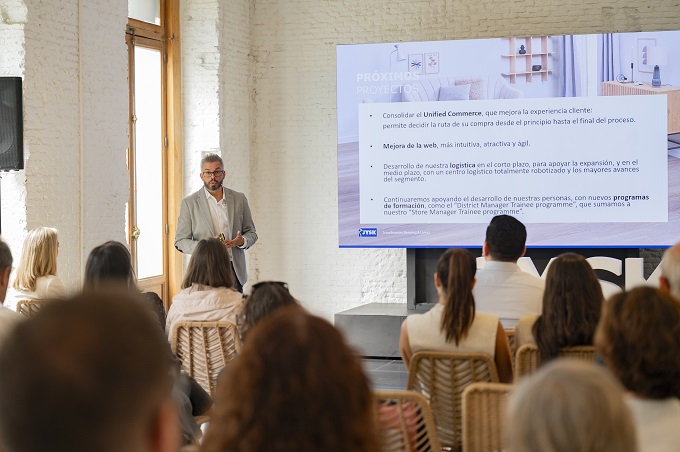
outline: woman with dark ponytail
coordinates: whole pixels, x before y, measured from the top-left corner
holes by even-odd
[[[472,290],[475,284],[476,260],[466,249],[449,249],[439,259],[434,279],[440,302],[427,313],[409,315],[402,324],[400,340],[400,350],[405,366],[409,367],[412,354],[421,350],[472,352],[485,352],[494,358],[501,382],[512,382],[512,368],[508,341],[498,317],[488,314],[476,313]]]

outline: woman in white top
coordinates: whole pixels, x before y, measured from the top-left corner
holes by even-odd
[[[63,284],[57,275],[57,260],[59,243],[57,230],[49,227],[40,227],[29,231],[24,241],[21,258],[10,290],[3,306],[16,310],[19,301],[29,299],[46,299],[63,298],[66,294]]]
[[[602,316],[595,335],[595,345],[605,364],[630,393],[626,400],[631,409],[636,426],[639,450],[653,452],[674,452],[680,449],[680,303],[668,294],[651,287],[640,287],[612,296],[604,305]]]
[[[420,350],[474,352],[486,353],[494,358],[501,382],[512,382],[512,368],[509,347],[506,335],[497,316],[475,312],[475,303],[472,290],[475,283],[476,259],[465,249],[449,249],[440,258],[437,264],[437,271],[434,275],[434,280],[439,296],[439,303],[425,314],[416,314],[408,316],[402,325],[400,339],[400,350],[405,366],[409,368],[412,354]]]
[[[213,238],[200,240],[192,254],[182,285],[182,291],[173,297],[173,301],[168,313],[166,323],[166,333],[171,343],[174,325],[177,321],[226,321],[236,324],[236,318],[242,308],[244,296],[234,288],[235,279],[226,247],[220,240]]]

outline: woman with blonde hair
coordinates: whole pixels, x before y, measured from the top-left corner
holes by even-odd
[[[479,352],[486,353],[494,358],[500,380],[504,382],[512,382],[512,365],[507,337],[497,316],[483,313],[476,313],[475,301],[472,292],[475,283],[476,261],[469,251],[462,249],[449,249],[438,260],[434,281],[439,297],[439,303],[426,313],[409,315],[402,324],[400,339],[400,350],[405,366],[409,368],[412,354],[420,350],[455,352]]]
[[[20,262],[16,270],[11,292],[7,296],[4,305],[16,311],[18,301],[28,299],[45,299],[62,298],[66,295],[66,291],[61,280],[57,275],[57,260],[59,244],[57,229],[49,227],[41,227],[30,230],[24,241]]]
[[[243,301],[243,295],[235,289],[235,280],[227,249],[220,240],[213,238],[200,240],[193,251],[181,286],[183,290],[173,297],[173,301],[168,313],[166,323],[166,333],[171,343],[174,324],[179,321],[226,321],[236,324],[236,318],[242,309]]]

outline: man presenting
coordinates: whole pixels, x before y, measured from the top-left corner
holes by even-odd
[[[244,194],[222,186],[225,175],[223,159],[215,154],[208,154],[202,158],[200,176],[204,186],[196,192],[184,198],[181,204],[174,244],[176,249],[185,254],[191,254],[199,240],[212,237],[221,239],[227,247],[234,271],[236,275],[237,287],[240,292],[247,280],[246,260],[244,251],[254,244],[258,238],[247,200]]]
[[[525,226],[518,220],[508,215],[500,215],[494,217],[487,228],[485,240],[482,253],[486,261],[482,269],[476,272],[476,283],[473,289],[477,312],[493,314],[499,317],[504,328],[514,328],[519,319],[529,316],[541,314],[544,285],[544,281],[521,270],[517,263],[518,259],[524,255],[526,250],[525,244],[527,235]]]

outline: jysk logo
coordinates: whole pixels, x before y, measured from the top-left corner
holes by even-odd
[[[359,237],[377,237],[378,235],[378,229],[376,228],[360,228],[359,231]]]

